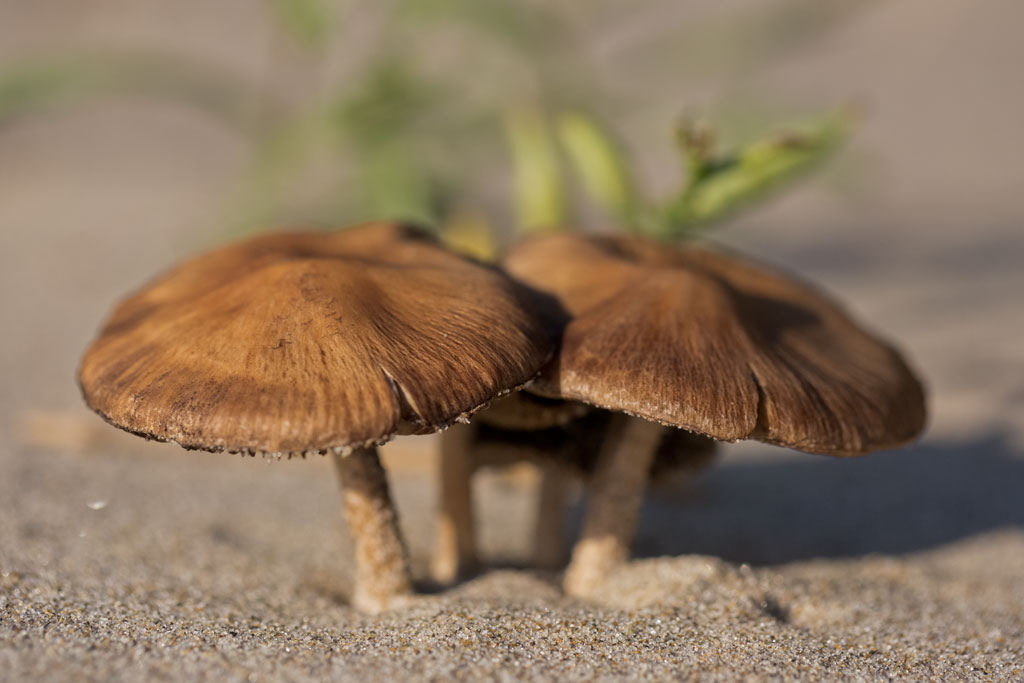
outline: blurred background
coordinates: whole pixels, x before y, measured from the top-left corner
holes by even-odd
[[[0,4],[0,431],[7,505],[29,505],[42,514],[68,491],[78,511],[86,496],[106,501],[124,481],[169,500],[196,485],[181,479],[179,493],[147,487],[150,463],[167,461],[162,486],[190,468],[212,468],[226,482],[242,475],[238,460],[196,456],[119,435],[83,409],[74,380],[77,358],[115,300],[179,258],[225,240],[281,225],[343,225],[370,218],[400,216],[475,234],[484,226],[505,241],[522,220],[511,137],[565,111],[581,111],[615,133],[644,194],[663,197],[681,185],[682,167],[672,134],[682,115],[698,115],[714,123],[724,146],[744,143],[811,116],[853,103],[861,114],[851,138],[818,173],[719,227],[712,238],[803,274],[838,295],[859,317],[904,348],[929,383],[933,418],[924,443],[906,454],[877,456],[843,466],[758,445],[733,447],[705,488],[706,525],[682,536],[668,528],[672,508],[652,507],[644,552],[708,552],[740,560],[773,562],[808,556],[906,551],[1024,522],[1016,494],[1024,484],[1024,268],[1024,143],[1022,4],[1004,0],[977,3],[925,0],[824,3],[817,0],[661,0],[607,1],[337,0],[10,0]],[[561,184],[566,219],[595,230],[615,223],[581,199],[578,185],[555,158],[551,177]],[[289,487],[312,486],[322,464],[290,466],[276,495],[265,472],[246,482],[283,502]],[[493,553],[525,553],[527,523],[511,546],[492,546]],[[422,555],[430,539],[426,515],[412,541]],[[411,484],[399,492],[415,505],[430,497]],[[789,545],[765,541],[783,526],[791,529]],[[10,538],[29,544],[32,531],[10,528]],[[19,491],[50,491],[31,505]],[[410,474],[426,476],[431,467],[408,465]],[[337,501],[324,493],[324,511]]]

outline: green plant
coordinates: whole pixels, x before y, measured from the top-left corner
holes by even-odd
[[[191,106],[235,129],[250,144],[250,161],[211,236],[253,232],[282,222],[336,225],[374,218],[409,219],[438,227],[453,241],[473,242],[475,252],[486,253],[518,231],[555,228],[598,215],[614,227],[676,240],[722,220],[781,187],[826,157],[847,132],[848,118],[827,116],[798,135],[762,140],[723,155],[714,150],[700,127],[684,126],[681,141],[688,173],[680,191],[661,201],[646,196],[618,134],[624,131],[638,95],[631,83],[606,83],[590,63],[578,28],[591,9],[539,0],[390,0],[372,4],[338,0],[268,0],[278,30],[266,78],[252,79],[183,58],[128,51],[50,56],[15,64],[0,72],[0,127],[44,109],[73,108],[86,99],[125,95],[163,99]],[[809,0],[794,0],[781,9],[731,14],[696,26],[680,11],[658,27],[667,39],[644,42],[639,60],[658,66],[658,79],[684,87],[687,78],[735,78],[837,25],[849,12],[820,7]],[[350,67],[343,78],[326,78],[324,65],[342,56]],[[591,206],[574,201],[577,188]],[[512,182],[505,180],[510,150]],[[616,127],[599,125],[596,114]]]
[[[774,194],[824,162],[848,135],[854,119],[844,111],[824,116],[784,133],[771,135],[725,153],[716,150],[714,130],[690,119],[679,126],[677,141],[686,172],[682,188],[666,200],[652,200],[641,194],[622,145],[615,140],[613,133],[588,116],[577,112],[560,115],[557,123],[558,139],[587,196],[618,228],[666,240],[685,239],[724,220]],[[550,140],[543,121],[534,116],[528,128],[523,127],[508,137],[516,165],[523,230],[562,229],[568,223],[561,189],[565,184],[554,166],[558,151]]]

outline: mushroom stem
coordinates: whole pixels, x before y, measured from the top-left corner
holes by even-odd
[[[599,454],[590,488],[581,538],[574,547],[572,558],[564,579],[563,587],[567,594],[576,597],[589,597],[603,582],[613,569],[627,560],[634,535],[638,513],[643,500],[652,461],[656,453],[664,428],[656,423],[617,414]]]
[[[571,483],[567,473],[557,466],[544,466],[541,471],[541,477],[534,531],[533,566],[546,569],[556,569],[562,566],[566,552],[564,535],[565,529],[564,519],[565,509]]]
[[[354,449],[349,455],[334,454],[334,460],[341,487],[344,511],[355,546],[356,564],[356,581],[351,604],[361,611],[375,613],[396,605],[413,591],[406,551],[399,530],[397,513],[393,505],[385,472],[375,447]]]
[[[471,480],[475,467],[472,457],[472,447],[476,439],[477,429],[475,425],[465,424],[455,424],[442,433],[440,439],[440,498],[438,502],[437,533],[435,552],[432,564],[432,574],[435,581],[442,584],[449,584],[475,571],[479,567],[474,534],[474,518],[471,494]]]

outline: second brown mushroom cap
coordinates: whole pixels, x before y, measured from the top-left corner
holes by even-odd
[[[507,257],[507,270],[526,283],[556,297],[572,317],[564,332],[560,351],[529,390],[548,396],[576,400],[729,441],[751,438],[803,451],[836,455],[855,455],[905,444],[920,433],[925,419],[923,387],[897,351],[860,327],[837,304],[808,285],[735,254],[694,246],[678,248],[632,237],[591,237],[562,234],[525,241]]]
[[[836,455],[857,455],[904,444],[919,435],[925,420],[923,387],[897,351],[860,327],[834,302],[805,283],[733,254],[691,245],[673,247],[637,237],[590,237],[577,234],[559,234],[526,240],[504,262],[510,273],[532,286],[556,297],[570,315],[559,351],[528,390],[548,397],[576,401],[644,419],[620,421],[606,436],[597,459],[584,526],[564,581],[568,594],[588,596],[627,555],[652,459],[663,436],[658,425],[676,427],[720,440],[755,439],[803,451]]]

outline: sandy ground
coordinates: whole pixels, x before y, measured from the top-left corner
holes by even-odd
[[[279,680],[396,678],[839,677],[978,678],[1019,679],[1024,675],[1024,289],[1021,188],[1024,183],[1024,92],[1017,86],[1024,48],[1016,36],[1024,10],[1010,1],[974,5],[919,0],[888,3],[757,75],[746,87],[815,106],[858,93],[870,103],[871,115],[844,162],[866,178],[861,193],[836,195],[823,178],[722,232],[722,239],[822,282],[910,352],[931,390],[932,422],[923,442],[905,451],[843,462],[746,444],[728,448],[720,465],[690,486],[652,492],[643,511],[634,562],[612,578],[594,605],[561,597],[557,576],[526,569],[532,523],[530,477],[486,474],[479,480],[482,545],[490,570],[458,587],[425,595],[408,608],[378,617],[360,616],[347,606],[351,560],[333,474],[326,460],[274,463],[180,451],[91,428],[72,381],[78,355],[114,298],[202,242],[246,153],[242,142],[214,124],[168,105],[122,101],[92,104],[71,115],[55,112],[0,130],[0,658],[0,680]],[[49,48],[72,35],[96,42],[172,42],[159,10],[117,13],[118,20],[63,30],[56,15],[33,9],[14,24],[0,20],[0,58]],[[424,576],[431,543],[434,489],[430,439],[400,441],[387,454],[417,573]],[[239,39],[224,45],[210,26],[229,21],[238,4],[223,3],[213,16],[182,11],[173,24],[187,49],[239,66],[259,31],[239,23]],[[634,33],[626,23],[611,43],[626,51]],[[571,533],[581,517],[578,502],[568,513]]]
[[[872,493],[863,481],[843,482],[825,472],[803,476],[800,465],[726,465],[688,502],[655,498],[647,508],[641,547],[659,554],[689,547],[706,554],[638,560],[613,577],[596,605],[567,600],[558,591],[555,576],[513,567],[526,552],[530,496],[499,478],[484,479],[486,552],[496,568],[456,588],[420,598],[413,606],[377,618],[358,615],[345,604],[350,569],[331,470],[324,460],[272,464],[181,453],[155,445],[150,452],[97,456],[38,455],[12,463],[0,493],[19,513],[0,522],[4,564],[0,587],[0,668],[11,681],[42,678],[139,679],[278,679],[396,677],[592,678],[603,675],[669,677],[688,674],[821,676],[1021,677],[1024,635],[1024,533],[1015,528],[967,532],[957,540],[925,538],[926,524],[906,521],[941,501],[916,500],[912,491]],[[420,477],[397,477],[396,486],[418,570],[423,571],[430,541],[429,496]],[[718,559],[750,550],[776,562],[754,567]],[[941,503],[962,509],[967,496],[947,490]],[[748,503],[743,498],[756,488],[774,490]],[[807,487],[832,493],[800,494]],[[843,548],[844,537],[861,544]]]

